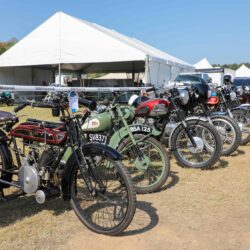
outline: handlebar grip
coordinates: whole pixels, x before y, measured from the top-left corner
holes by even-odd
[[[16,108],[15,106],[14,111],[16,113],[23,109],[24,108],[29,104],[27,103],[23,103],[19,104]]]
[[[96,101],[93,101],[85,99],[79,99],[79,103],[87,107],[92,111],[96,109],[97,104]]]

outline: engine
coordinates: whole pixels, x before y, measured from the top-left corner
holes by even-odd
[[[27,144],[27,141],[24,141],[24,151],[26,146],[28,146],[28,153],[24,154],[27,156],[23,158],[21,168],[19,169],[18,176],[19,185],[20,185],[25,193],[30,194],[36,192],[36,202],[43,204],[47,198],[53,194],[53,196],[60,195],[60,189],[57,187],[59,182],[57,177],[57,173],[54,173],[51,167],[56,157],[56,153],[57,153],[53,147],[45,148],[40,154],[39,150],[42,147],[38,147],[37,143],[35,142]]]

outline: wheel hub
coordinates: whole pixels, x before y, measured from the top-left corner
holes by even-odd
[[[203,140],[199,137],[193,137],[194,142],[195,140],[196,147],[194,147],[191,142],[192,141],[188,141],[187,146],[188,148],[191,153],[196,154],[202,152],[202,151],[204,148],[204,144]]]

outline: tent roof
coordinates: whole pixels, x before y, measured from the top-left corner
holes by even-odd
[[[197,63],[193,65],[196,69],[206,69],[213,68],[211,64],[208,62],[207,58],[204,58],[198,62]]]
[[[243,65],[240,66],[236,71],[236,77],[250,77],[250,70],[247,66],[243,64]]]
[[[11,48],[0,56],[0,67],[25,66],[39,66],[44,65],[48,67],[57,67],[60,62],[63,69],[74,70],[82,70],[88,72],[98,71],[98,65],[102,64],[102,67],[108,71],[115,65],[113,63],[121,62],[120,66],[116,66],[118,71],[124,68],[144,68],[144,64],[147,57],[151,60],[171,64],[177,64],[183,67],[192,67],[188,63],[169,55],[142,42],[133,38],[130,38],[115,31],[103,27],[99,25],[75,18],[62,12],[57,12],[46,21]],[[132,62],[138,62],[134,65]]]

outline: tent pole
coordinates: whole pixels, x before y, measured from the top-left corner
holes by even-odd
[[[59,85],[61,88],[61,64],[59,62]]]

